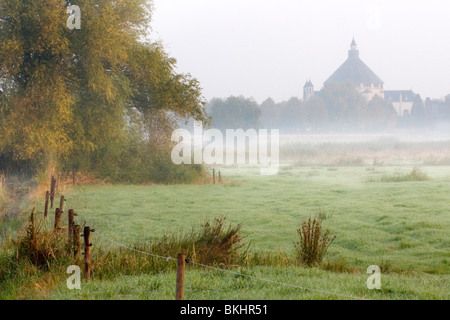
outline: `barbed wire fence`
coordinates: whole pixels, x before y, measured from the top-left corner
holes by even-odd
[[[313,292],[342,298],[352,300],[370,300],[357,296],[349,295],[330,291],[287,283],[270,279],[259,277],[254,276],[240,272],[232,270],[209,265],[200,263],[189,259],[185,259],[185,263],[192,266],[197,266],[205,269],[212,270],[226,274],[247,278],[252,280],[280,286],[288,287],[305,291]],[[160,255],[150,252],[138,249],[122,243],[96,230],[96,235],[105,240],[118,247],[155,258],[165,260],[166,262],[173,261],[178,261],[179,259],[175,257],[169,256],[164,256]]]
[[[286,283],[265,278],[262,278],[246,274],[240,272],[204,264],[200,263],[187,259],[186,258],[185,262],[190,265],[197,266],[207,269],[229,274],[242,277],[248,278],[253,280],[277,285],[289,287],[306,291],[315,292],[339,297],[354,300],[368,300],[368,299],[356,296],[348,295],[325,290],[318,289]],[[98,233],[99,236],[117,246],[139,253],[153,257],[163,259],[167,261],[178,261],[178,259],[173,257],[167,256],[162,256],[151,253],[130,247],[110,238]]]
[[[83,215],[71,209],[69,210],[68,239],[70,246],[74,245],[74,255],[80,254],[80,232],[81,228],[79,225],[75,225],[74,218],[76,216],[78,220],[84,221],[83,230],[84,246],[85,274],[86,280],[90,279],[91,254],[90,253],[92,245],[90,235],[93,231],[99,237],[109,242],[113,245],[139,254],[150,256],[157,259],[161,259],[167,262],[173,261],[177,261],[177,276],[176,299],[183,300],[183,288],[185,264],[219,272],[226,274],[242,277],[267,284],[288,287],[295,289],[317,293],[352,300],[370,300],[357,296],[344,294],[331,291],[292,284],[261,277],[254,276],[237,271],[204,264],[185,258],[184,254],[180,253],[177,258],[170,256],[165,256],[135,248],[118,241],[94,229],[90,228],[88,221],[93,223],[97,227],[94,219],[88,219]],[[64,204],[67,199],[62,195],[60,198],[60,205],[55,211],[55,220],[54,227],[56,232],[61,229],[61,225],[62,215],[64,211]],[[49,205],[48,200],[49,194],[56,195],[56,189],[46,193],[45,210],[47,210]]]

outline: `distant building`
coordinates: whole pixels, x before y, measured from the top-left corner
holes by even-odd
[[[340,82],[353,81],[356,85],[357,90],[363,94],[369,102],[376,96],[384,97],[383,92],[383,88],[384,82],[362,61],[359,57],[359,51],[355,39],[353,39],[350,50],[348,52],[348,58],[325,82],[325,84],[336,83]]]
[[[444,100],[433,99],[427,98],[425,101],[425,109],[427,116],[431,118],[436,120],[443,119],[450,119],[450,95],[447,95]]]
[[[314,86],[311,81],[312,80],[307,80],[303,88],[303,100],[306,101],[307,101],[314,97],[315,92],[314,91]]]
[[[369,101],[378,96],[392,103],[399,117],[407,116],[411,114],[416,94],[411,90],[384,90],[384,82],[360,59],[358,47],[353,37],[348,53],[348,57],[346,61],[325,81],[324,85],[335,83],[351,81],[355,83],[357,90]],[[303,99],[306,101],[316,96],[319,96],[320,92],[314,91],[314,87],[310,79],[305,84],[303,88]],[[434,114],[438,113],[436,108],[437,102],[433,103],[429,102],[430,107],[430,112]],[[445,98],[450,102],[450,95]]]
[[[407,116],[411,114],[412,109],[416,95],[412,90],[384,90],[384,96],[385,100],[392,103],[396,112],[400,117]]]

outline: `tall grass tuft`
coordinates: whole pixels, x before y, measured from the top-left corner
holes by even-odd
[[[241,225],[231,226],[226,223],[226,218],[215,218],[212,222],[208,220],[198,229],[193,228],[191,232],[187,234],[179,233],[164,237],[160,240],[153,242],[152,251],[162,255],[175,257],[178,252],[184,252],[187,258],[195,262],[206,264],[235,265],[241,263],[245,258],[245,251],[240,250],[246,245],[242,242]]]
[[[358,268],[349,266],[346,259],[342,258],[332,261],[328,260],[321,265],[321,269],[337,273],[355,273],[359,272]]]
[[[381,178],[381,182],[402,182],[421,181],[425,181],[430,179],[428,175],[421,170],[420,168],[416,167],[414,167],[410,173],[402,175],[385,176]]]
[[[69,254],[68,253],[67,241],[65,237],[63,237],[61,232],[48,231],[42,230],[42,222],[36,222],[34,208],[29,220],[29,223],[25,230],[25,234],[21,235],[17,240],[17,258],[23,258],[29,260],[34,265],[39,268],[50,268],[51,263],[55,260],[65,257],[67,258]]]
[[[309,267],[320,265],[327,250],[336,237],[337,236],[330,236],[330,230],[323,230],[322,225],[322,219],[310,218],[303,222],[301,227],[297,231],[300,237],[300,240],[295,246],[297,253],[296,257],[298,262]]]

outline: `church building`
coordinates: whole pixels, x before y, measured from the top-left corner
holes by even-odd
[[[410,114],[415,96],[417,95],[411,90],[384,91],[384,82],[360,59],[358,47],[354,38],[353,37],[348,53],[348,57],[346,61],[325,81],[324,85],[335,83],[351,81],[355,83],[357,90],[369,101],[378,96],[392,103],[398,115],[402,117]],[[320,93],[314,90],[314,86],[310,80],[308,80],[303,87],[303,99],[307,101]]]
[[[373,97],[377,95],[384,98],[383,89],[384,82],[359,58],[359,51],[355,39],[353,39],[350,49],[348,52],[348,57],[346,61],[325,81],[325,85],[333,83],[351,81],[355,83],[356,87],[369,101],[373,99]],[[314,96],[314,89],[310,79],[304,86],[304,100],[308,100]]]

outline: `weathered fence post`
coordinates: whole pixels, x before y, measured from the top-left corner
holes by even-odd
[[[219,183],[220,185],[222,181],[221,176],[221,171],[219,169],[218,173]]]
[[[56,208],[55,211],[55,218],[54,227],[54,231],[59,231],[60,227],[61,220],[62,216],[62,211],[58,208]]]
[[[176,300],[183,300],[184,279],[185,263],[185,255],[180,253],[177,258],[177,269],[176,290]]]
[[[90,271],[91,257],[90,248],[92,245],[90,241],[90,233],[91,231],[89,226],[85,226],[84,229],[83,233],[84,241],[84,245],[85,253],[84,251],[85,259],[85,278],[90,281]]]
[[[80,225],[74,225],[73,230],[73,235],[74,253],[74,257],[76,257],[78,256],[80,252],[81,244],[80,237],[81,229]]]
[[[50,208],[53,209],[54,205],[54,200],[56,193],[56,180],[54,176],[52,174],[51,181],[50,198],[51,204]]]
[[[213,169],[213,183],[215,186],[215,169]]]
[[[64,208],[65,196],[64,198],[63,194],[60,198],[60,206],[59,208],[61,212],[62,214],[64,210]]]
[[[33,247],[35,244],[35,218],[34,216],[35,212],[35,208],[33,208],[30,219],[30,226],[31,224],[30,231],[30,240],[31,238],[30,244],[31,248],[29,249],[34,249]]]
[[[74,218],[75,214],[74,209],[70,209],[68,212],[68,239],[69,249],[70,251],[73,244],[73,234]]]
[[[45,202],[44,217],[45,218],[47,218],[48,214],[48,210],[49,202],[50,192],[48,191],[46,191]]]

